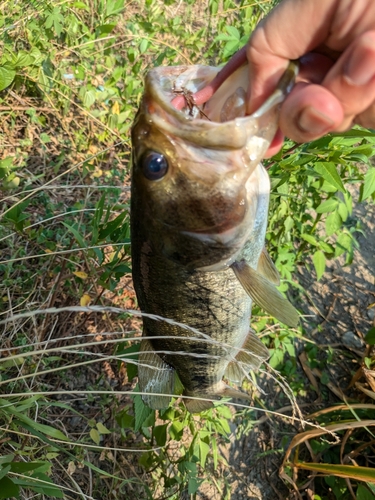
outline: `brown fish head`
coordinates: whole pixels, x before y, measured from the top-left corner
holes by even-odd
[[[132,186],[133,210],[137,210],[137,217],[142,219],[151,243],[156,251],[181,264],[193,268],[220,269],[230,265],[238,254],[252,229],[257,193],[254,189],[256,168],[270,144],[277,127],[277,107],[273,106],[265,113],[258,116],[237,117],[228,121],[211,121],[210,115],[202,114],[199,109],[188,110],[184,113],[175,109],[171,104],[176,84],[195,91],[207,84],[219,69],[201,66],[181,67],[161,67],[151,70],[146,78],[145,91],[132,131],[133,157]],[[218,109],[230,108],[235,100],[234,94],[246,84],[243,67],[231,76],[232,80],[211,99],[207,108],[214,119],[218,119]],[[249,182],[254,188],[249,190]]]

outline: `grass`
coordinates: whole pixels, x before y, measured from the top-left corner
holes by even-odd
[[[233,418],[239,438],[261,436],[261,426],[271,418],[278,431],[275,451],[265,439],[264,459],[283,461],[281,475],[293,495],[303,495],[310,487],[315,499],[374,499],[373,441],[374,397],[374,331],[368,331],[365,355],[356,355],[355,389],[347,392],[331,378],[331,366],[353,366],[345,350],[320,348],[309,336],[309,319],[297,330],[285,329],[255,309],[254,327],[271,350],[271,359],[258,380],[261,389],[277,392],[278,400],[272,401],[246,381],[245,388],[254,392],[254,408],[220,405],[198,416],[187,414],[182,403],[176,400],[168,410],[157,414],[144,406],[136,388],[136,351],[141,329],[131,278],[129,223],[129,130],[142,94],[142,78],[148,68],[161,64],[220,64],[244,44],[251,30],[274,2],[199,2],[99,0],[51,2],[44,0],[25,2],[10,0],[0,3],[0,325],[2,329],[0,349],[0,498],[141,498],[160,499],[198,498],[198,490],[225,498],[236,498],[234,467],[228,467],[223,449],[234,449],[230,438]],[[268,162],[273,191],[267,244],[282,275],[284,291],[303,298],[303,289],[294,276],[298,266],[308,266],[321,278],[328,262],[343,255],[348,263],[352,261],[361,224],[351,219],[353,199],[347,187],[354,183],[360,188],[360,200],[374,200],[373,132],[360,129],[336,137],[328,137],[297,148],[288,142],[280,155]],[[317,396],[325,409],[320,415],[307,408]],[[340,437],[337,445],[326,444],[328,430]],[[302,414],[293,414],[290,401],[299,404]],[[341,468],[352,464],[362,467],[360,472]],[[326,479],[317,474],[319,464],[328,475]],[[303,419],[312,424],[303,430]],[[272,410],[286,417],[271,416]],[[357,162],[368,163],[366,171]]]

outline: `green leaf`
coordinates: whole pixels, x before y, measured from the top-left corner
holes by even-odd
[[[226,26],[226,31],[230,34],[233,39],[240,40],[240,35],[239,31],[236,27],[232,26]]]
[[[315,246],[319,246],[318,242],[315,237],[309,234],[303,233],[300,236],[306,241],[311,244]]]
[[[88,5],[83,2],[79,1],[75,1],[77,2],[73,2],[72,6],[78,9],[83,9],[89,11],[90,11],[90,9]]]
[[[15,63],[15,67],[22,68],[24,68],[32,65],[34,61],[34,57],[28,53],[24,51],[20,51],[17,55],[17,57]]]
[[[326,265],[326,258],[323,252],[319,250],[314,253],[313,258],[313,262],[317,275],[317,279],[320,280],[324,273]]]
[[[269,360],[269,364],[272,368],[277,369],[279,369],[280,365],[283,363],[284,359],[284,354],[282,350],[280,349],[274,349]],[[272,351],[271,349],[270,353]]]
[[[331,162],[317,162],[314,166],[314,170],[319,174],[330,184],[343,193],[347,192],[344,187],[341,179],[336,169],[335,163]]]
[[[330,236],[334,234],[340,228],[342,224],[342,220],[338,212],[336,211],[335,211],[328,216],[325,223],[326,231],[327,235]]]
[[[106,428],[101,422],[97,422],[96,427],[100,434],[111,434],[111,431]]]
[[[39,137],[41,142],[45,144],[50,143],[51,141],[51,139],[49,135],[45,133],[41,133]]]
[[[64,222],[63,221],[63,225],[74,235],[76,240],[80,246],[81,248],[85,248],[87,245],[81,234],[72,226]]]
[[[15,484],[12,480],[7,477],[3,477],[0,481],[0,499],[9,499],[14,497],[19,498],[19,486]]]
[[[14,412],[18,419],[37,431],[38,431],[47,436],[57,439],[65,441],[70,441],[60,430],[56,429],[51,426],[43,424],[36,422],[32,419],[18,412]]]
[[[284,222],[285,231],[288,232],[294,227],[294,221],[292,217],[291,216],[287,216]]]
[[[352,246],[352,240],[351,236],[347,233],[341,233],[338,237],[336,242],[335,255],[337,257],[341,255],[345,252],[351,250]]]
[[[15,480],[19,486],[25,488],[29,488],[38,493],[41,493],[49,497],[58,498],[64,498],[64,495],[62,491],[52,483],[50,477],[43,473],[37,472],[31,476],[26,479],[24,475],[23,478]]]
[[[92,90],[87,90],[84,94],[83,99],[83,103],[85,107],[90,108],[94,103],[96,99],[96,91]]]
[[[208,455],[210,451],[210,446],[205,442],[201,440],[199,444],[200,458],[200,464],[203,469],[205,466],[206,460]]]
[[[13,81],[15,77],[16,73],[13,69],[6,68],[4,67],[0,67],[0,91],[1,91],[8,87]]]
[[[217,470],[218,464],[218,450],[216,438],[212,438],[211,441],[212,454],[213,458],[214,466],[214,470]]]
[[[131,273],[131,269],[128,265],[124,264],[120,264],[116,266],[112,269],[112,273],[124,275],[128,273]]]
[[[2,468],[0,468],[0,480],[5,476],[6,476],[11,469],[11,465],[8,465]]]
[[[127,216],[127,212],[123,212],[114,219],[112,220],[107,224],[103,226],[100,226],[99,231],[99,237],[98,235],[99,240],[105,239],[108,236],[115,231],[115,230],[123,225],[124,221]]]
[[[142,427],[145,428],[150,427],[154,427],[155,423],[155,413],[156,412],[152,411],[151,412],[144,420],[142,424]]]
[[[210,0],[209,3],[210,13],[214,15],[217,14],[219,6],[219,4],[218,0]]]
[[[364,178],[363,192],[361,198],[362,201],[365,200],[371,196],[375,191],[375,168],[369,168]]]
[[[135,429],[134,427],[135,432],[138,432],[144,424],[146,420],[154,411],[147,406],[143,401],[141,395],[135,395],[133,399],[134,401],[135,423]],[[137,386],[135,390],[136,391],[140,389]]]
[[[46,472],[50,470],[51,466],[51,464],[47,462],[12,462],[11,467],[11,471],[15,473],[22,474],[26,473],[27,472],[34,472],[38,470],[41,472]]]
[[[124,0],[111,0],[106,3],[106,17],[109,17],[118,14],[123,10],[124,6]]]
[[[175,420],[170,427],[169,432],[171,438],[176,441],[180,441],[182,436],[184,427],[183,423],[178,420]]]
[[[346,206],[348,210],[348,214],[351,215],[352,213],[353,204],[353,200],[351,194],[348,192],[347,191],[344,195],[344,201]]]
[[[96,428],[92,428],[90,431],[90,436],[92,440],[93,440],[95,444],[99,445],[100,443],[100,434]]]
[[[10,455],[6,455],[0,456],[0,466],[4,464],[11,463],[15,456],[15,454],[8,454]]]
[[[375,496],[364,486],[361,484],[360,484],[357,489],[356,494],[356,500],[375,500]]]
[[[98,35],[99,38],[102,37],[106,36],[112,32],[115,29],[116,25],[114,24],[104,24],[102,25],[101,25],[96,28]]]
[[[141,54],[145,53],[149,45],[149,40],[147,39],[142,39],[142,40],[139,46],[139,50]]]
[[[188,481],[188,493],[189,495],[193,495],[198,491],[199,487],[199,482],[198,482],[196,477],[190,477]]]
[[[374,133],[368,130],[353,128],[353,129],[343,132],[339,132],[340,137],[353,137],[358,138],[369,137],[373,137]]]
[[[319,213],[324,213],[331,212],[337,208],[338,202],[339,201],[334,198],[328,198],[330,199],[326,200],[319,205],[316,209],[316,212]]]
[[[374,327],[369,330],[364,339],[367,344],[370,345],[375,345],[375,327]]]
[[[13,162],[14,158],[10,157],[8,157],[0,161],[0,178],[3,178],[4,176],[9,175],[10,171],[15,168],[13,164]]]
[[[338,206],[338,212],[343,222],[345,222],[346,221],[349,214],[348,211],[348,209],[346,205],[347,204],[341,203]]]
[[[319,247],[323,252],[330,253],[334,253],[334,249],[333,246],[323,241],[319,241]]]
[[[238,40],[232,40],[227,43],[226,44],[224,48],[223,55],[224,58],[230,57],[233,54],[239,49],[239,45],[240,45]]]
[[[154,427],[153,431],[153,435],[155,439],[158,446],[165,446],[167,439],[167,430],[168,424],[162,424],[164,425],[159,425]]]

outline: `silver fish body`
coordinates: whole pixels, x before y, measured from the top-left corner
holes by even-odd
[[[246,67],[236,71],[205,105],[203,111],[193,106],[181,113],[170,104],[177,87],[194,93],[205,86],[218,72],[217,68],[195,66],[187,67],[155,68],[146,77],[145,92],[132,131],[133,155],[131,217],[133,278],[140,310],[175,321],[156,321],[147,317],[143,318],[143,337],[139,362],[139,382],[145,402],[155,409],[167,406],[170,398],[161,394],[173,394],[175,374],[179,377],[187,397],[186,404],[190,411],[201,411],[213,404],[204,399],[217,399],[223,396],[244,395],[223,383],[223,377],[240,384],[249,370],[258,368],[268,355],[267,350],[250,329],[252,297],[262,306],[267,306],[283,320],[295,323],[297,317],[271,282],[277,281],[277,273],[264,250],[270,187],[268,175],[260,162],[272,139],[277,127],[278,107],[276,102],[282,98],[282,90],[252,116],[243,116],[247,81]]]

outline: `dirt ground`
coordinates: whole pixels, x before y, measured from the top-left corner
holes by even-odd
[[[345,266],[345,259],[342,257],[331,263],[320,281],[316,282],[316,276],[308,273],[307,268],[300,268],[297,278],[306,291],[306,300],[297,305],[306,315],[304,323],[306,338],[311,339],[324,349],[329,346],[336,350],[338,356],[343,352],[342,363],[335,363],[337,372],[328,375],[335,386],[345,389],[358,365],[358,355],[363,354],[365,347],[363,339],[369,329],[375,325],[375,307],[369,307],[375,300],[375,204],[357,203],[354,207],[352,217],[354,223],[358,220],[362,223],[364,235],[356,233],[359,247],[350,266]],[[272,417],[266,418],[263,413],[258,412],[258,418],[263,417],[263,423],[256,427],[240,440],[235,437],[236,426],[234,426],[230,445],[221,450],[228,461],[227,480],[231,487],[231,498],[237,500],[279,500],[293,497],[279,477],[278,472],[283,456],[281,452],[276,451],[281,448],[281,436],[290,433],[291,439],[298,426],[293,426],[279,418]],[[285,397],[268,376],[262,375],[259,384],[267,395],[261,398],[266,408],[279,408],[285,405]],[[204,500],[219,500],[224,497],[207,485],[202,485],[199,496]],[[306,414],[318,408],[314,401],[316,393],[308,406],[305,401],[298,401]],[[333,394],[329,394],[332,403],[340,400]],[[351,360],[349,353],[355,354]],[[302,351],[302,342],[298,341]]]

